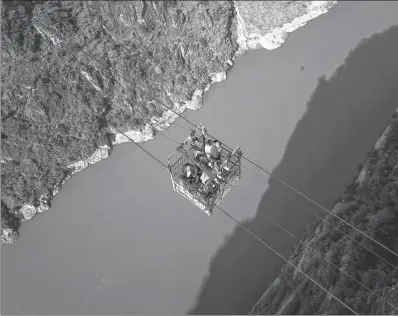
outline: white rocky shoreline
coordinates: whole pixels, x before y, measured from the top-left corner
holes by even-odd
[[[256,49],[262,47],[268,50],[273,50],[279,47],[287,41],[288,34],[305,25],[310,21],[329,11],[333,7],[337,5],[338,1],[305,1],[306,8],[304,14],[294,17],[286,17],[287,22],[282,25],[284,26],[271,28],[268,32],[262,34],[261,30],[251,24],[249,25],[245,22],[237,5],[235,4],[236,13],[238,22],[237,31],[238,35],[237,40],[239,47],[238,55],[244,52],[244,51]],[[252,33],[247,32],[249,27],[253,29]],[[246,1],[250,3],[254,1]]]
[[[161,131],[171,126],[171,125],[179,116],[173,112],[182,113],[187,109],[196,110],[202,106],[202,100],[204,92],[208,91],[213,83],[216,83],[226,79],[226,72],[221,72],[212,75],[210,84],[208,84],[205,88],[196,90],[191,100],[182,104],[175,102],[172,110],[165,111],[161,117],[153,117],[151,120],[151,124],[146,124],[144,128],[140,130],[129,130],[122,133],[118,132],[111,127],[110,131],[115,135],[115,139],[112,144],[114,146],[130,142],[132,140],[137,143],[142,143],[154,139],[155,135],[154,127],[157,131]],[[22,222],[33,218],[38,213],[42,213],[48,210],[50,201],[61,189],[63,184],[64,184],[75,174],[100,161],[109,157],[112,148],[108,145],[102,145],[89,157],[87,159],[81,160],[67,166],[72,172],[55,187],[50,198],[43,196],[41,198],[40,205],[36,207],[30,204],[25,204],[19,211],[22,217]],[[6,229],[1,233],[5,234],[9,234],[13,231],[7,232]],[[229,61],[230,66],[233,61]],[[128,139],[125,135],[129,137]]]
[[[239,47],[233,59],[226,62],[232,68],[234,59],[247,51],[261,47],[270,50],[280,47],[287,39],[287,33],[292,32],[305,24],[311,20],[325,13],[337,3],[337,1],[306,1],[307,9],[305,14],[289,19],[292,20],[281,27],[275,27],[263,34],[261,32],[247,33],[247,27],[243,17],[241,15],[235,1],[236,16],[238,20],[237,27],[237,43]],[[39,207],[29,204],[25,204],[19,211],[23,221],[31,219],[38,213],[42,213],[48,210],[50,201],[61,189],[63,184],[75,174],[100,161],[109,157],[111,150],[110,146],[106,145],[101,145],[89,158],[73,163],[67,167],[72,172],[56,186],[53,191],[51,197],[42,196]],[[152,117],[151,124],[147,124],[142,130],[129,130],[124,133],[135,142],[140,143],[152,140],[155,136],[154,126],[157,131],[161,131],[171,126],[178,116],[170,110],[166,110],[160,118]],[[192,99],[188,102],[181,103],[175,100],[173,110],[178,113],[183,113],[186,109],[197,110],[202,106],[202,100],[204,92],[208,91],[212,84],[225,80],[227,76],[226,72],[211,74],[211,83],[194,93]],[[111,129],[111,132],[115,134],[115,139],[112,146],[130,142],[123,134]],[[3,229],[1,235],[2,241],[6,241],[14,232],[10,229]]]

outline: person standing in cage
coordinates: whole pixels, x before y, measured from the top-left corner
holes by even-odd
[[[190,144],[194,151],[194,153],[193,154],[195,159],[199,162],[205,162],[205,145],[204,140],[202,143],[198,137],[195,136],[191,138],[191,140]]]
[[[202,183],[202,187],[201,185],[200,191],[205,198],[210,198],[214,196],[218,191],[220,188],[220,183],[214,180],[216,179],[211,180],[211,178],[207,176],[203,176],[201,177]]]
[[[201,177],[201,180],[203,184],[201,188],[200,189],[202,193],[206,198],[210,198],[217,194],[221,188],[221,185],[227,183],[227,176],[229,172],[228,168],[221,166],[223,165],[221,161],[215,161],[213,171],[214,175],[214,179],[208,176],[203,173]]]
[[[188,163],[187,162],[184,166],[183,173],[183,178],[185,178],[188,184],[197,189],[201,186],[200,180],[202,176],[203,172],[202,171],[198,166]]]
[[[221,143],[217,140],[212,141],[208,136],[207,133],[206,129],[202,126],[202,133],[205,139],[205,147],[204,149],[206,157],[207,158],[209,167],[213,169],[215,165],[215,162],[220,161],[221,161]]]

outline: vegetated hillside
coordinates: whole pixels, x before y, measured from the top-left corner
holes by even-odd
[[[376,253],[394,266],[398,266],[398,258],[339,220],[329,215],[328,218],[310,230],[289,260],[359,314],[397,314],[398,312],[377,295],[383,298],[398,308],[398,273],[396,269],[362,247],[359,243]],[[398,254],[398,112],[396,112],[391,123],[367,159],[357,180],[350,185],[333,211],[337,215]],[[254,307],[250,314],[351,314],[351,312],[300,273],[289,265],[285,265],[279,276]],[[377,294],[373,294],[350,277],[358,280]],[[331,261],[336,267],[323,259],[324,256]]]
[[[183,103],[190,100],[196,90],[204,87],[211,82],[211,75],[228,69],[237,48],[236,41],[233,3],[228,1],[121,1],[117,2],[79,1],[2,1],[1,42],[1,85],[1,147],[2,151],[1,164],[1,225],[2,231],[1,244],[13,242],[17,236],[21,220],[31,218],[37,212],[46,211],[54,194],[54,188],[59,188],[62,183],[75,170],[67,166],[90,157],[101,145],[111,148],[115,141],[115,130],[109,127],[109,122],[124,131],[140,130],[154,117],[161,117],[165,111],[160,102],[168,106],[182,107]],[[71,92],[87,104],[82,103],[66,91]],[[31,206],[21,211],[23,205]],[[121,79],[116,72],[128,80]]]

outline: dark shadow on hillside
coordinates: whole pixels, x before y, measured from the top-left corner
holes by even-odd
[[[273,173],[326,207],[331,209],[353,177],[357,174],[357,166],[364,160],[388,122],[398,105],[398,92],[397,88],[398,76],[398,27],[395,26],[362,42],[349,54],[344,65],[340,66],[334,76],[328,81],[321,77],[308,105],[308,111],[298,124],[288,144],[284,157]],[[195,306],[187,314],[247,314],[269,285],[278,275],[283,261],[240,228],[236,228],[233,234],[215,255],[209,268],[209,275],[205,278]],[[269,182],[269,189],[264,193],[258,209],[298,236],[302,236],[307,226],[315,217],[284,197],[286,193],[298,197],[271,178]],[[288,258],[292,253],[294,243],[287,234],[282,234],[274,225],[258,215],[253,219],[242,223],[248,228]],[[244,192],[236,192],[237,196]]]

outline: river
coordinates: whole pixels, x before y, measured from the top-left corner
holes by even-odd
[[[276,275],[284,262],[239,230],[235,230],[235,224],[222,213],[216,211],[211,219],[172,190],[168,172],[133,144],[124,144],[115,149],[111,157],[75,175],[55,198],[51,210],[22,225],[21,236],[14,245],[2,247],[2,314],[184,314],[188,311],[201,314],[247,313]],[[241,145],[244,154],[304,192],[330,208],[356,173],[357,167],[385,127],[397,105],[398,29],[389,27],[398,23],[398,2],[343,2],[329,12],[294,32],[283,46],[273,51],[257,50],[238,58],[226,81],[214,85],[206,95],[202,109],[184,114],[195,123],[204,122],[209,132],[230,146]],[[302,235],[306,225],[315,220],[312,214],[301,211],[283,196],[286,190],[263,174],[245,161],[242,179],[226,198],[222,207],[239,220],[243,221],[257,234],[283,255],[290,256],[294,243],[287,235],[257,215],[259,210],[296,235]],[[164,160],[176,145],[161,136],[143,145],[147,150]],[[165,134],[177,140],[185,139],[187,132],[174,124]],[[180,118],[177,123],[187,126]]]

